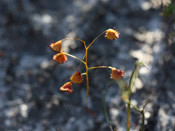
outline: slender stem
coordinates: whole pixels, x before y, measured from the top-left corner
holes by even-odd
[[[81,76],[86,75],[86,72],[80,74],[83,75]]]
[[[89,81],[88,70],[89,72],[88,63],[88,58],[87,58],[89,46],[90,47],[102,34],[106,32],[106,30],[100,34],[90,43],[88,47],[86,45],[85,41],[78,39],[74,38],[77,40],[79,40],[84,43],[85,51],[85,55],[83,58],[84,60],[84,57],[85,57],[86,61],[85,63],[86,69],[86,84],[87,88],[86,97],[86,105],[88,108],[88,103],[89,89]]]
[[[110,129],[110,131],[113,131],[110,120],[109,119],[107,111],[106,100],[107,93],[109,88],[113,83],[112,81],[107,87],[105,90],[104,99],[104,110],[105,118],[107,122]]]
[[[77,40],[83,43],[84,45],[85,50],[87,48],[86,43],[85,41],[78,38],[65,38],[63,39],[62,40],[62,41],[67,40]],[[69,56],[74,58],[82,62],[80,64],[78,68],[79,70],[80,68],[82,63],[86,64],[85,63],[84,60],[85,54],[82,60],[78,58],[67,53],[68,56],[69,54]]]
[[[127,131],[130,131],[130,103],[128,103],[127,108]]]
[[[86,53],[85,53],[82,60],[84,60],[84,59],[86,55]]]
[[[78,60],[84,64],[86,65],[86,62],[73,55],[69,54],[70,53],[63,52],[64,54],[69,56]]]
[[[93,67],[89,67],[88,70],[98,69],[103,68],[107,68],[112,69],[114,67],[108,66],[95,66]],[[80,75],[86,75],[86,72],[85,72]]]
[[[82,42],[83,43],[85,48],[86,48],[86,42],[85,41],[78,38],[64,38],[63,40],[62,38],[62,42],[64,40],[69,40],[69,39],[73,40],[77,40]]]
[[[142,116],[142,118],[141,131],[144,131],[144,120],[145,122],[144,110],[143,110],[140,112]]]
[[[131,105],[129,106],[132,106],[136,111],[141,112],[141,110],[135,105],[129,102],[126,102]]]
[[[87,49],[90,48],[90,47],[101,35],[106,32],[106,30],[100,34],[91,42],[87,48]]]
[[[132,87],[132,82],[136,68],[137,68],[137,67],[136,63],[135,66],[130,78],[129,83],[129,87],[128,91],[129,89],[128,94],[130,98],[131,92],[131,87],[132,89],[131,85]]]
[[[103,68],[107,68],[112,69],[114,67],[108,66],[95,66],[93,67],[89,67],[88,70],[90,70],[98,68],[98,69]]]
[[[137,64],[135,64],[135,66],[130,78],[129,82],[128,93],[128,98],[129,96],[128,100],[129,98],[129,103],[127,105],[127,123],[126,128],[127,126],[127,131],[130,131],[130,118],[131,120],[130,116],[131,118],[130,110],[131,106],[130,102],[131,98],[130,95],[131,97],[131,90],[132,86],[131,88],[132,84],[132,79],[133,81],[135,71],[137,67]]]
[[[82,60],[83,62],[84,60],[84,59],[86,55],[85,53]],[[80,68],[82,63],[81,62],[78,68],[79,70]]]
[[[141,127],[141,131],[144,131],[144,123],[145,119],[144,110],[146,106],[149,102],[146,102],[144,106],[143,107],[143,108],[140,112],[142,116],[142,122]]]
[[[106,101],[106,97],[108,90],[108,88],[106,88],[104,98],[104,111],[106,120],[109,125],[110,123],[109,118],[107,112]]]
[[[88,103],[89,89],[89,82],[88,69],[88,60],[87,56],[88,52],[88,49],[86,47],[85,57],[86,55],[86,65],[85,63],[86,69],[86,84],[87,88],[86,97],[86,105],[88,108]]]

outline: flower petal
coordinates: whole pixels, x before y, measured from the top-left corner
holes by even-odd
[[[119,70],[121,69],[112,68],[111,78],[114,80],[116,80],[121,79],[124,75],[124,71]]]
[[[52,43],[51,42],[50,47],[53,51],[60,52],[62,51],[62,41],[61,40],[54,43]]]
[[[65,56],[64,52],[60,52],[62,53],[59,53],[53,56],[53,60],[54,60],[59,63],[64,63],[68,60],[66,54]]]
[[[64,84],[60,89],[60,91],[71,93],[73,92],[72,85],[72,83],[70,82],[68,82]]]
[[[78,84],[80,84],[83,80],[81,73],[78,71],[76,72],[72,75],[70,79],[73,83]]]

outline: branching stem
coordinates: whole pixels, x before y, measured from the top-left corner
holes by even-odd
[[[87,47],[86,46],[86,42],[85,41],[78,38],[64,38],[63,40],[62,38],[62,42],[64,40],[76,40],[81,41],[84,45],[85,50]]]
[[[114,67],[108,66],[95,66],[93,67],[89,67],[88,70],[96,69],[99,68],[97,69],[103,68],[107,68],[112,69]]]
[[[69,56],[78,60],[84,64],[86,65],[86,62],[75,56],[65,52],[62,52],[66,55]]]
[[[91,42],[87,48],[88,50],[90,47],[101,35],[106,32],[106,30],[100,34]]]

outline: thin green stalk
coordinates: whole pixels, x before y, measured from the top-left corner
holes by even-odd
[[[142,118],[141,131],[144,131],[144,120],[145,122],[144,110],[143,110],[140,112],[142,116]]]
[[[107,112],[106,100],[106,96],[108,91],[108,88],[106,88],[104,98],[104,111],[106,120],[109,125],[110,123],[109,118]]]
[[[143,107],[143,108],[140,112],[142,116],[142,122],[141,127],[141,131],[144,131],[144,125],[145,117],[144,110],[146,106],[149,102],[146,102],[144,106]]]
[[[113,83],[112,81],[107,87],[105,90],[104,99],[104,110],[105,118],[111,131],[113,131],[110,120],[109,119],[107,111],[106,100],[107,93],[109,88]]]
[[[129,89],[128,94],[130,98],[131,93],[132,83],[132,81],[134,77],[134,75],[137,65],[135,63],[135,66],[130,78],[129,83],[129,87],[128,91]]]
[[[131,106],[137,111],[140,112],[140,110],[137,106],[133,104],[128,102],[130,105]]]
[[[129,103],[127,105],[127,126],[126,124],[127,131],[130,131],[130,123],[131,115],[130,111],[131,107],[130,103],[131,97],[130,98],[131,94],[132,82],[133,80],[135,71],[137,67],[137,63],[136,63],[133,71],[130,78],[128,90],[128,95]]]

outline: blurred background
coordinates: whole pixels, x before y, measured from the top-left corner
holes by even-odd
[[[116,27],[120,33],[120,38],[114,41],[106,40],[103,36],[98,39],[89,51],[89,66],[102,65],[111,65],[125,71],[125,79],[128,81],[135,63],[137,59],[143,61],[149,66],[149,70],[141,67],[140,76],[136,81],[136,85],[133,89],[132,102],[139,107],[143,107],[146,102],[150,102],[145,109],[145,127],[146,131],[171,131],[175,130],[175,61],[175,23],[175,5],[169,0],[0,0],[0,124],[0,130],[3,131],[110,131],[104,116],[103,105],[104,91],[110,81],[110,71],[98,69],[90,72],[90,87],[89,106],[96,114],[95,118],[86,110],[84,104],[86,91],[85,82],[80,85],[74,85],[74,94],[61,93],[58,88],[63,85],[77,69],[79,62],[71,58],[64,64],[55,63],[52,59],[53,53],[48,46],[51,42],[55,42],[66,37],[80,38],[89,43],[100,33],[109,28]],[[109,89],[107,96],[107,107],[112,126],[119,131],[124,131],[126,122],[126,109],[125,104],[121,99],[121,93],[117,84],[113,84]],[[83,45],[77,41],[65,41],[63,44],[63,50],[81,58],[83,57],[84,53]],[[139,131],[141,120],[140,115],[132,109],[131,131]],[[84,72],[83,64],[80,71]]]

